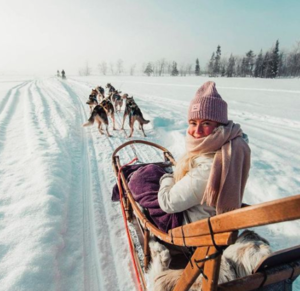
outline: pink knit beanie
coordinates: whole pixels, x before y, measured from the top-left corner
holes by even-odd
[[[215,83],[211,81],[208,81],[201,86],[196,93],[195,97],[191,101],[188,114],[188,120],[195,119],[206,119],[218,122],[224,124],[228,124],[227,109],[227,104],[221,97],[216,90]]]

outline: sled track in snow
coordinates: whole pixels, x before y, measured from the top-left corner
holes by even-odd
[[[30,82],[28,81],[26,81],[13,87],[9,90],[8,91],[4,97],[0,104],[0,117],[6,105],[9,101],[10,100],[11,102],[11,98],[12,98],[17,94],[19,94],[20,89],[25,86]]]
[[[88,147],[86,139],[82,145],[82,149],[83,157],[82,155],[83,174],[84,180],[82,189],[83,191],[82,195],[83,201],[83,234],[84,256],[84,282],[85,290],[101,290],[100,286],[102,281],[101,274],[99,267],[99,259],[97,246],[95,232],[92,197],[91,196],[91,179],[89,159],[87,149]],[[84,118],[84,113],[81,107],[81,114]],[[95,273],[95,278],[92,278],[93,270]]]
[[[81,161],[84,165],[86,180],[87,181],[83,187],[85,188],[83,196],[84,200],[84,244],[86,253],[85,258],[85,277],[88,277],[91,272],[94,272],[94,276],[97,276],[98,287],[93,286],[89,286],[89,280],[85,279],[86,290],[119,290],[118,277],[114,260],[111,238],[108,221],[110,218],[107,212],[104,198],[110,191],[109,186],[106,185],[106,181],[101,170],[101,164],[97,163],[98,150],[95,145],[92,137],[89,133],[85,133],[86,129],[82,127],[84,142],[84,154]],[[81,124],[87,120],[87,116],[83,102],[76,92],[66,82],[62,82],[63,86],[70,95],[72,99],[76,100],[77,106],[81,113]],[[87,252],[90,248],[94,251]]]
[[[11,121],[13,117],[13,115],[16,110],[16,107],[20,104],[18,104],[20,100],[20,90],[28,85],[29,81],[26,81],[21,84],[15,86],[9,90],[5,96],[0,104],[0,153],[3,146],[6,141],[7,129],[7,127]]]
[[[82,229],[83,261],[83,280],[84,290],[92,291],[101,290],[103,289],[103,280],[100,265],[97,244],[97,240],[95,232],[94,217],[94,213],[91,188],[91,178],[90,159],[88,151],[88,143],[86,135],[84,131],[81,129],[81,144],[79,158],[80,169],[82,180],[80,184],[81,198],[82,207],[81,211],[82,219]],[[60,85],[68,94],[70,99],[71,97],[78,112],[77,126],[80,127],[83,120],[85,120],[86,116],[81,103],[76,94],[69,86],[62,81]]]

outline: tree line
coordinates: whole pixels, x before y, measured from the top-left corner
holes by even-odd
[[[248,51],[242,56],[232,54],[228,57],[222,57],[221,46],[217,46],[216,51],[212,52],[211,57],[205,67],[201,67],[198,57],[194,64],[190,63],[178,63],[175,61],[168,61],[164,57],[154,62],[143,63],[139,69],[136,64],[130,65],[129,70],[125,71],[124,61],[120,58],[115,62],[110,62],[102,61],[97,66],[98,72],[103,75],[120,75],[125,74],[133,75],[142,73],[148,76],[163,76],[167,75],[174,76],[194,76],[206,75],[213,77],[250,77],[265,78],[288,77],[300,77],[300,42],[296,43],[295,47],[289,51],[279,49],[279,40],[277,40],[274,46],[264,52],[262,49],[257,53],[252,50]],[[92,70],[87,61],[85,65],[79,70],[79,74],[86,76],[91,75]]]
[[[164,58],[161,58],[163,59],[160,59],[156,62],[152,62],[144,63],[142,66],[142,72],[147,75],[162,76],[167,75],[176,76],[180,75],[181,76],[192,75],[196,72],[194,72],[193,64],[190,63],[186,64],[179,64],[175,61],[168,61]]]
[[[279,50],[279,40],[277,40],[274,46],[265,52],[261,51],[257,54],[250,50],[243,56],[234,56],[232,53],[229,58],[221,58],[221,46],[218,44],[216,51],[212,53],[209,63],[207,65],[207,75],[216,77],[220,76],[233,77],[252,77],[265,78],[288,77],[300,77],[300,42],[298,42],[294,49],[289,52]]]
[[[124,67],[124,63],[122,59],[118,59],[116,63],[103,61],[97,65],[97,69],[101,75],[120,75],[124,73],[125,72]],[[88,60],[84,66],[80,68],[78,72],[80,76],[88,76],[92,74],[93,70],[89,64]],[[134,75],[134,73],[136,65],[134,65],[130,67],[131,75]]]

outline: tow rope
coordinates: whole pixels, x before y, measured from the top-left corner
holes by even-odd
[[[133,263],[135,273],[138,284],[138,289],[139,291],[143,291],[142,285],[140,280],[140,276],[138,270],[134,256],[133,244],[129,233],[129,230],[127,222],[126,215],[123,203],[123,194],[121,182],[121,175],[120,175],[122,168],[133,163],[134,162],[138,160],[138,159],[136,156],[133,160],[126,164],[120,167],[118,174],[118,183],[119,193],[121,205],[122,213],[124,221],[126,232],[130,249],[131,258]]]

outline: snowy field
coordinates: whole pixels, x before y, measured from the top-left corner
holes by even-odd
[[[114,149],[127,140],[128,120],[125,127],[126,132],[109,128],[114,137],[101,136],[95,126],[83,128],[82,124],[89,118],[89,108],[85,103],[92,88],[110,82],[117,89],[134,96],[145,117],[151,122],[144,126],[147,135],[145,139],[165,146],[178,158],[184,151],[184,139],[188,104],[198,87],[209,79],[196,77],[149,77],[71,77],[64,81],[55,77],[38,79],[0,76],[0,291],[46,290],[57,291],[135,290],[134,278],[119,203],[111,203],[111,192],[115,179],[111,164],[111,156]],[[255,204],[300,193],[300,79],[275,80],[219,78],[215,80],[219,92],[229,105],[229,118],[240,124],[249,137],[252,154],[252,166],[244,198],[245,203]],[[258,228],[257,231],[269,240],[274,251],[300,244],[300,220]],[[141,160],[148,162],[160,159],[160,153],[146,148],[137,148],[137,154]],[[130,161],[134,154],[130,147],[123,155],[125,161]],[[117,128],[121,127],[122,113],[117,115]],[[133,138],[144,139],[137,128]],[[299,280],[294,286],[294,290],[300,290]]]

